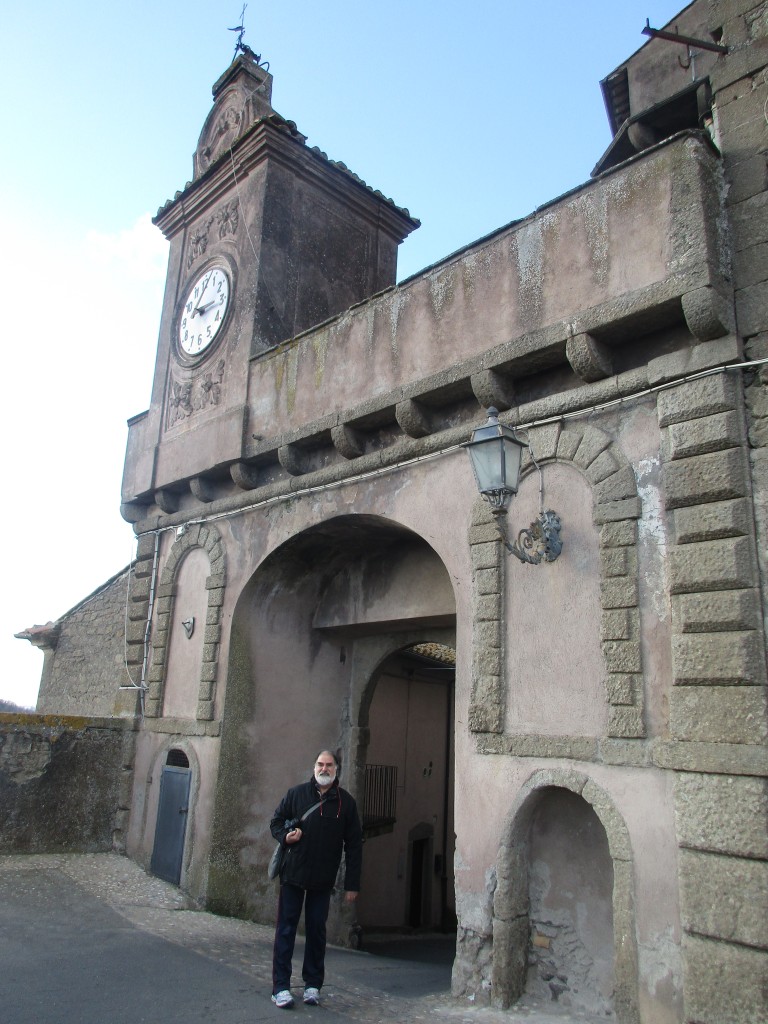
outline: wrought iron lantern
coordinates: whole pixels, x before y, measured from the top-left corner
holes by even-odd
[[[497,510],[506,511],[512,496],[518,491],[522,453],[526,446],[516,435],[513,429],[498,422],[498,409],[491,407],[487,409],[488,418],[487,423],[474,429],[470,440],[466,445],[480,494]]]
[[[553,510],[543,508],[543,488],[540,488],[542,507],[537,520],[527,529],[520,530],[516,543],[511,543],[508,538],[506,516],[511,499],[518,490],[523,449],[531,447],[518,438],[514,429],[499,422],[497,409],[491,407],[487,409],[488,418],[487,423],[473,430],[471,438],[466,444],[479,492],[490,505],[498,529],[506,548],[520,560],[530,564],[538,564],[542,561],[554,561],[563,549],[560,534],[561,520]],[[531,451],[531,459],[540,471]]]

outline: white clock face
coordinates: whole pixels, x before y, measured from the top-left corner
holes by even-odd
[[[222,266],[215,266],[210,268],[198,278],[190,289],[182,308],[179,324],[179,346],[184,354],[195,357],[201,354],[212,344],[223,324],[229,304],[230,294],[230,278]]]

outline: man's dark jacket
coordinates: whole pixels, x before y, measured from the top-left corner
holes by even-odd
[[[281,882],[307,889],[332,888],[335,883],[343,851],[345,859],[345,891],[359,892],[362,858],[362,830],[355,801],[350,794],[339,786],[337,779],[322,797],[322,803],[298,826],[302,831],[302,836],[298,843],[285,845],[286,828],[284,822],[299,818],[321,798],[313,777],[307,782],[290,789],[275,811],[269,827],[273,837],[285,847],[286,853],[280,874]]]

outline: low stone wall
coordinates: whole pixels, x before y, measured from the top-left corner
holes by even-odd
[[[132,720],[25,714],[0,714],[0,853],[95,852],[115,850],[123,853],[132,781],[136,728]]]

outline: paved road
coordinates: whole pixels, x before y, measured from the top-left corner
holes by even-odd
[[[3,1024],[250,1024],[281,1019],[312,1024],[408,1024],[437,1020],[460,1024],[575,1024],[589,1018],[553,1014],[531,1006],[505,1012],[459,1004],[449,999],[451,946],[439,938],[428,944],[379,947],[382,955],[329,948],[322,1007],[279,1010],[270,1003],[272,929],[199,911],[176,888],[150,876],[126,858],[111,854],[93,855],[0,856],[0,1019]]]

